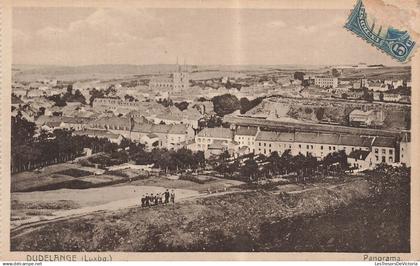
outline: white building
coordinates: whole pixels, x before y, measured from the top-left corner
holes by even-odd
[[[400,156],[400,160],[399,160],[401,164],[405,164],[408,167],[412,166],[411,165],[411,145],[410,138],[408,134],[404,134],[404,135],[400,143],[400,150],[399,154]]]
[[[338,78],[336,77],[331,77],[321,76],[317,76],[319,77],[315,77],[314,85],[325,88],[326,87],[336,88],[338,85]]]
[[[235,142],[239,144],[239,148],[245,147],[247,152],[249,153],[254,152],[255,146],[255,139],[259,131],[260,131],[258,127],[238,127],[236,130],[234,138]]]

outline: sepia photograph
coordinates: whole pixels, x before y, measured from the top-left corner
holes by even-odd
[[[410,192],[411,188],[411,114],[412,66],[409,60],[416,44],[406,30],[380,24],[370,16],[369,9],[359,0],[347,9],[190,8],[84,7],[12,7],[12,56],[11,105],[5,107],[11,111],[10,196],[10,225],[10,251],[17,252],[318,252],[343,253],[412,253]]]

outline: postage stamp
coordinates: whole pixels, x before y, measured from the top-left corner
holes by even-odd
[[[411,27],[393,22],[400,19],[398,6],[380,5],[378,0],[346,1],[303,0],[299,1],[170,1],[127,1],[42,1],[11,1],[1,12],[1,118],[0,259],[36,261],[184,260],[331,260],[398,261],[419,258],[419,202],[420,172],[414,147],[419,146],[419,125],[414,114],[419,111],[419,55],[413,53],[418,37]],[[386,22],[396,27],[386,27],[376,12],[377,23],[366,14],[376,2],[375,10],[397,9]],[[367,45],[348,30],[372,44]],[[416,21],[404,13],[404,20]],[[413,5],[404,10],[418,11]]]
[[[362,0],[358,0],[358,1],[355,7],[352,11],[345,26],[349,30],[366,41],[400,62],[406,62],[414,51],[416,44],[411,38],[407,31],[403,31],[389,27],[385,29],[380,25],[376,25],[374,19],[369,17]],[[372,24],[368,22],[372,20]]]

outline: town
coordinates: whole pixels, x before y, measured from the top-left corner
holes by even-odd
[[[116,82],[80,81],[72,83],[58,80],[46,79],[33,82],[15,81],[12,90],[12,117],[35,124],[34,138],[44,133],[52,134],[57,129],[68,130],[72,135],[104,139],[119,145],[124,139],[141,144],[149,151],[156,149],[178,150],[184,148],[194,152],[203,151],[206,160],[226,152],[233,157],[251,154],[268,156],[274,152],[281,154],[288,150],[295,156],[300,154],[321,160],[330,154],[344,151],[351,169],[357,170],[372,169],[380,163],[410,165],[410,97],[411,81],[404,73],[396,79],[367,79],[365,73],[381,77],[376,73],[388,69],[383,66],[369,66],[361,64],[356,66],[318,70],[322,75],[313,70],[308,74],[301,71],[295,71],[288,75],[283,70],[272,70],[254,74],[233,73],[240,77],[225,76],[198,80],[189,78],[196,73],[193,67],[176,65],[176,71],[164,77],[155,77]],[[18,163],[12,166],[12,172],[28,169],[30,162],[17,159]],[[92,150],[88,145],[84,151],[92,155]]]
[[[397,175],[400,180],[404,179],[411,164],[411,71],[410,67],[390,67],[382,65],[323,66],[316,67],[245,66],[241,67],[177,65],[144,66],[134,69],[121,69],[121,74],[102,74],[100,67],[66,72],[31,69],[15,66],[12,88],[11,168],[12,212],[11,220],[14,248],[18,250],[31,248],[19,240],[26,225],[40,224],[40,230],[46,230],[42,225],[46,220],[58,226],[54,221],[70,217],[82,217],[96,211],[114,211],[141,206],[141,212],[153,211],[162,213],[182,203],[197,209],[205,203],[190,203],[194,200],[213,199],[217,202],[231,195],[238,197],[247,192],[270,191],[287,203],[294,194],[314,190],[317,196],[307,196],[307,203],[302,205],[305,212],[319,212],[318,208],[311,209],[311,203],[326,191],[345,194],[348,189],[358,191],[354,197],[366,198],[364,190],[366,178],[372,182],[375,191],[380,191],[381,179],[370,179],[380,173],[381,178]],[[54,243],[44,242],[45,247],[68,250],[67,244],[56,239]],[[208,243],[186,249],[199,251],[203,247],[221,248]],[[249,203],[234,200],[230,203],[242,208]],[[158,247],[144,246],[140,250],[163,250]],[[244,226],[260,216],[245,218]],[[147,236],[155,234],[153,230],[145,228]],[[276,205],[265,209],[271,212]],[[42,233],[53,237],[48,230]],[[270,195],[266,201],[276,200]],[[259,193],[256,198],[267,197]]]

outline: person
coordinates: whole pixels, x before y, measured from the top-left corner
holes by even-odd
[[[155,203],[155,197],[153,193],[151,193],[150,200],[150,206],[153,206]]]
[[[142,195],[141,200],[141,207],[145,207],[145,197],[146,196]]]
[[[164,191],[164,196],[165,198],[164,203],[167,204],[169,203],[170,194],[168,189],[166,189],[165,193]]]
[[[170,195],[170,199],[172,203],[175,203],[175,195],[174,190],[172,190]]]
[[[163,203],[162,200],[163,192],[162,194],[158,194],[157,202],[159,205]]]
[[[146,193],[145,200],[145,207],[149,207],[149,204],[150,198],[148,194],[149,193]]]

